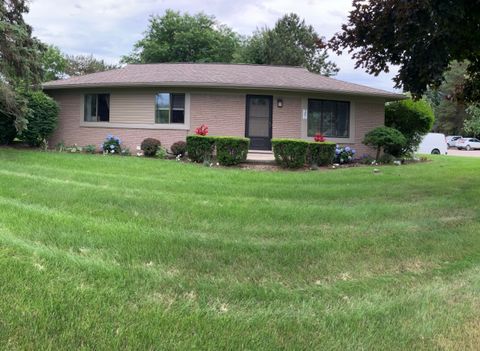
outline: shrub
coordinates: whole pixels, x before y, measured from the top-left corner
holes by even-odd
[[[171,152],[176,156],[180,156],[178,155],[184,156],[186,152],[187,145],[185,141],[177,141],[171,145]]]
[[[215,139],[211,137],[196,135],[187,136],[187,152],[188,156],[192,161],[197,162],[204,162],[205,160],[209,161],[213,156],[215,145]]]
[[[204,124],[201,125],[201,126],[195,129],[195,134],[201,136],[206,136],[208,133],[208,126]]]
[[[385,108],[385,125],[388,127],[394,128],[401,132],[406,139],[405,144],[402,148],[394,150],[392,149],[389,151],[396,156],[400,156],[403,154],[410,154],[415,151],[422,139],[422,136],[428,133],[432,128],[434,121],[434,114],[432,109],[426,100],[413,101],[412,99],[388,103]]]
[[[155,157],[158,158],[162,159],[166,159],[168,156],[166,149],[160,146],[156,152]]]
[[[215,141],[217,159],[220,164],[225,166],[236,165],[240,163],[245,161],[247,157],[249,145],[249,138],[231,137],[214,137]]]
[[[310,142],[308,148],[307,160],[310,165],[323,166],[328,165],[333,163],[335,155],[336,144],[331,142]]]
[[[294,139],[272,139],[273,150],[276,162],[281,166],[287,168],[299,168],[305,165],[306,161],[306,157],[309,144],[310,143],[304,140]]]
[[[366,134],[363,141],[365,145],[373,147],[377,149],[376,156],[376,160],[379,160],[381,149],[383,148],[385,152],[390,153],[396,156],[400,156],[399,151],[403,149],[407,141],[403,134],[399,131],[393,128],[387,127],[377,127]]]
[[[353,162],[355,154],[356,154],[356,150],[351,148],[352,147],[346,146],[344,147],[337,145],[335,151],[335,162],[340,164],[344,164]]]
[[[103,144],[101,144],[101,149],[103,150],[104,154],[121,154],[122,149],[121,146],[121,142],[119,138],[111,135],[108,135]]]
[[[14,119],[11,117],[0,113],[0,145],[9,144],[14,140],[17,134],[17,131],[14,124]]]
[[[85,153],[95,154],[97,151],[97,149],[95,145],[86,145],[83,149]]]
[[[147,138],[142,141],[141,145],[141,149],[146,157],[154,157],[159,149],[161,145],[161,143],[158,139],[152,138]]]
[[[20,138],[25,141],[28,145],[36,147],[40,146],[44,140],[47,140],[51,135],[55,129],[57,124],[59,108],[57,104],[54,100],[44,93],[40,91],[26,93],[28,111],[26,115],[27,122],[28,120],[27,128],[21,133]]]

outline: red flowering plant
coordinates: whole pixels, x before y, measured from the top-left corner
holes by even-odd
[[[195,129],[195,131],[196,135],[205,136],[208,134],[208,126],[204,124],[201,125],[201,126]]]
[[[317,142],[325,142],[326,140],[326,138],[320,133],[316,133],[314,137],[314,141]]]

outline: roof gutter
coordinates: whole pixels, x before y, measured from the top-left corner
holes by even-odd
[[[162,82],[162,84],[152,82],[128,83],[82,83],[78,84],[72,83],[66,84],[62,84],[55,80],[54,84],[43,84],[42,89],[46,90],[92,88],[99,88],[110,87],[119,88],[142,87],[181,87],[204,88],[209,88],[220,89],[225,88],[238,90],[242,89],[265,90],[287,92],[321,93],[336,94],[345,94],[353,96],[361,96],[383,98],[387,101],[393,101],[406,99],[409,98],[402,94],[383,92],[376,93],[362,92],[347,90],[314,89],[294,87],[262,86],[227,84],[216,85],[209,83],[174,82]]]

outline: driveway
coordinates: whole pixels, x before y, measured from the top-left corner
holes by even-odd
[[[455,156],[477,157],[480,157],[480,150],[473,150],[469,151],[463,150],[453,149],[453,148],[448,150],[448,155]]]

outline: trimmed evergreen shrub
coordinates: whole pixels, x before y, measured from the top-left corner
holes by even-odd
[[[307,158],[308,163],[311,165],[323,166],[332,164],[335,158],[335,154],[336,144],[332,142],[310,142],[309,144]]]
[[[36,147],[40,146],[44,140],[48,139],[56,128],[57,124],[59,108],[56,102],[42,91],[36,91],[25,94],[29,110],[26,116],[28,122],[26,130],[21,133],[20,138],[25,141],[28,145]]]
[[[249,139],[240,137],[213,137],[215,141],[217,159],[220,164],[225,166],[236,165],[246,161],[249,145]]]
[[[176,156],[180,155],[183,156],[185,155],[186,151],[187,145],[185,141],[177,141],[171,145],[171,152]]]
[[[215,138],[206,136],[194,135],[190,135],[186,137],[187,143],[187,152],[188,156],[192,161],[201,163],[207,160],[212,160],[215,147]]]
[[[363,142],[365,145],[373,147],[377,150],[376,155],[376,160],[379,160],[382,147],[385,152],[397,157],[401,155],[401,152],[397,152],[400,150],[406,145],[407,141],[406,137],[399,131],[393,128],[387,127],[381,126],[383,127],[378,127],[372,130],[365,135]]]
[[[0,114],[0,145],[9,144],[14,140],[17,134],[16,128],[15,127],[13,118],[10,117],[2,114]]]
[[[308,141],[297,139],[272,139],[272,143],[274,155],[276,161],[281,167],[288,168],[299,168],[304,166],[306,162],[306,158],[309,145]]]
[[[158,139],[152,138],[147,138],[142,141],[141,145],[141,149],[146,157],[154,157],[159,149],[161,145],[161,143]]]

